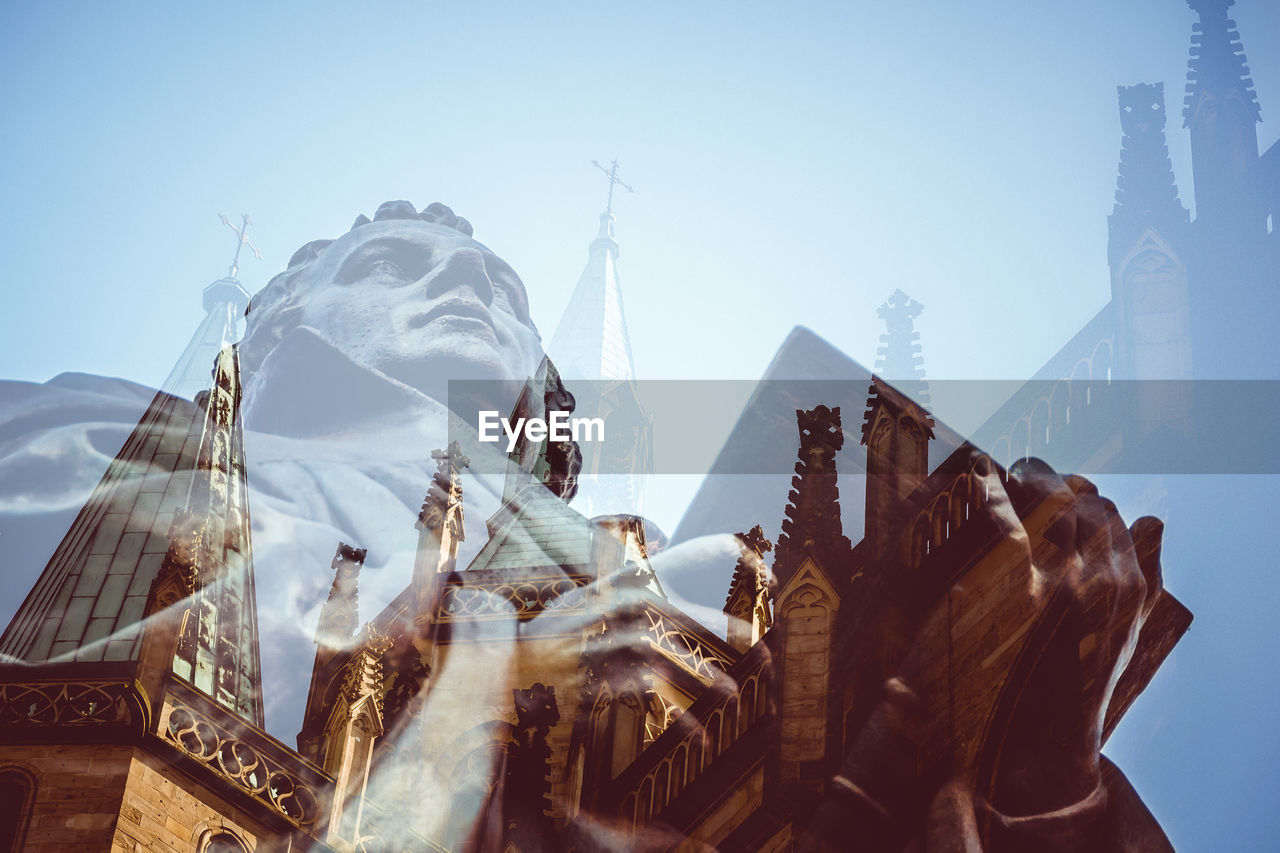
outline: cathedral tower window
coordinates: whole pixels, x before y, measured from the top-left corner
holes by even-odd
[[[16,853],[23,848],[23,842],[30,819],[35,789],[34,779],[25,771],[15,767],[0,768],[0,853]]]

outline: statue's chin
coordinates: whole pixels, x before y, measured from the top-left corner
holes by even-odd
[[[389,377],[410,386],[443,403],[448,403],[448,385],[450,381],[506,381],[516,388],[525,380],[523,365],[507,365],[493,349],[478,346],[447,352],[437,352],[428,357],[410,361],[398,361],[378,366],[380,370]]]

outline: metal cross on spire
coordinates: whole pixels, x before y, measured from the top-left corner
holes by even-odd
[[[606,174],[609,180],[609,192],[606,213],[611,213],[612,209],[612,202],[615,185],[620,185],[629,192],[634,193],[634,189],[629,185],[619,179],[617,174],[619,166],[618,162],[615,158],[608,169],[593,159],[592,164]]]
[[[248,226],[253,223],[248,213],[244,213],[242,217],[242,225],[237,228],[225,214],[219,214],[220,219],[223,224],[230,228],[237,234],[238,240],[236,251],[228,274],[228,278],[236,278],[238,273],[238,263],[242,246],[248,246],[252,251],[256,259],[262,260],[263,256],[259,249],[248,240],[246,235]]]

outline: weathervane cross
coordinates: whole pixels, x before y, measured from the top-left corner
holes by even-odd
[[[634,193],[634,189],[619,178],[617,173],[619,166],[618,162],[615,158],[608,169],[593,159],[592,164],[606,174],[609,180],[609,189],[606,213],[611,213],[612,209],[612,202],[615,186],[620,185],[629,192]]]
[[[248,227],[253,222],[246,212],[242,217],[242,225],[237,228],[225,214],[219,214],[220,221],[235,232],[238,238],[237,246],[229,272],[228,278],[236,278],[238,273],[238,263],[242,247],[247,246],[251,249],[256,259],[262,260],[263,256],[259,249],[248,240],[246,235]]]

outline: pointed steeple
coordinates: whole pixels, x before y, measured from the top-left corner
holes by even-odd
[[[924,371],[919,332],[914,329],[914,320],[923,313],[924,306],[904,293],[901,289],[896,289],[877,310],[877,314],[886,323],[886,333],[881,335],[875,367],[877,374],[890,380],[902,391],[924,406],[930,406],[930,399]]]
[[[806,557],[811,556],[831,570],[847,560],[852,545],[842,531],[835,457],[844,444],[839,407],[831,408],[821,405],[810,411],[796,410],[799,435],[798,459],[775,553],[774,570],[780,585],[784,586]]]
[[[116,661],[136,659],[140,635],[136,628],[143,615],[152,583],[168,551],[171,526],[185,502],[195,464],[203,421],[197,404],[160,392],[154,399],[66,533],[0,641],[0,653],[29,662],[60,661]]]
[[[612,209],[613,187],[617,185],[627,186],[617,179],[617,164],[615,160],[611,170],[604,170],[610,177],[609,203],[605,212],[601,214],[598,235],[589,245],[588,261],[547,349],[566,378],[592,380],[625,380],[634,378],[634,367],[617,268],[619,245],[614,236],[615,218]]]
[[[1179,199],[1165,134],[1166,116],[1163,83],[1117,87],[1123,138],[1119,165],[1114,209],[1108,220],[1109,231],[1108,254],[1112,269],[1148,228],[1153,228],[1168,241],[1179,242],[1190,216]]]
[[[211,388],[193,404],[160,391],[104,475],[0,641],[0,652],[33,663],[52,661],[158,661],[239,716],[261,726],[260,670],[240,404],[239,362],[233,347],[219,354]],[[181,636],[156,637],[156,630],[142,631],[143,619],[180,628]],[[172,650],[164,654],[143,654],[144,633],[153,652],[157,642]],[[188,613],[182,620],[154,619],[163,609]]]
[[[1228,216],[1241,189],[1238,184],[1245,171],[1259,158],[1256,125],[1261,119],[1258,102],[1235,22],[1226,13],[1235,0],[1187,0],[1200,19],[1193,27],[1184,112],[1184,127],[1190,128],[1197,217],[1213,219]]]
[[[258,726],[264,726],[256,603],[242,425],[240,415],[241,387],[238,356],[233,346],[226,349],[218,357],[212,390],[199,398],[204,411],[200,443],[184,513],[178,517],[194,525],[200,546],[193,548],[197,590],[187,604],[191,614],[173,660],[173,671],[227,709]],[[171,537],[171,552],[177,537]]]
[[[247,245],[258,259],[262,253],[247,240],[246,231],[252,220],[245,213],[238,229],[224,214],[219,218],[238,235],[237,248],[227,275],[207,286],[203,292],[203,305],[205,316],[197,327],[185,349],[162,386],[162,390],[184,399],[190,399],[210,386],[210,369],[223,349],[240,339],[243,318],[250,296],[238,280],[240,251]]]

